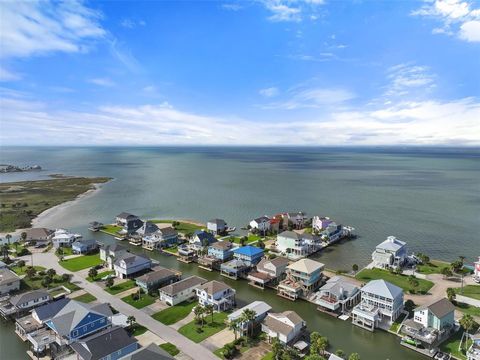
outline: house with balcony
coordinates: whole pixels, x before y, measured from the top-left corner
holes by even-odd
[[[295,311],[286,311],[281,313],[268,313],[262,323],[262,330],[267,336],[269,342],[276,338],[284,345],[293,345],[298,339],[302,337],[306,329],[306,323]]]
[[[80,234],[76,234],[72,233],[65,229],[56,229],[51,239],[54,248],[65,247],[71,247],[74,242],[82,237]]]
[[[402,267],[407,260],[407,247],[406,242],[401,241],[394,236],[390,236],[380,244],[376,246],[376,248],[372,255],[373,266],[379,268]]]
[[[247,279],[249,280],[249,284],[263,289],[266,286],[274,286],[284,279],[286,275],[286,269],[289,263],[289,260],[283,257],[277,257],[273,259],[264,258],[256,265],[256,271],[249,272]]]
[[[262,234],[266,233],[270,230],[271,226],[269,217],[265,215],[255,219],[251,220],[249,224],[251,230],[256,231]]]
[[[124,328],[118,326],[114,326],[93,334],[89,336],[74,342],[71,346],[77,357],[77,360],[117,360],[132,353],[138,349],[139,345],[136,339],[130,336]]]
[[[360,288],[346,278],[341,276],[334,276],[327,281],[317,292],[315,295],[315,302],[318,306],[319,310],[340,315],[349,310],[359,303],[361,297]]]
[[[236,303],[235,298],[236,291],[225,283],[214,280],[206,283],[198,286],[196,289],[196,293],[200,306],[204,307],[207,305],[212,305],[215,311],[221,312],[229,310],[234,307]]]
[[[136,220],[139,220],[139,217],[135,215],[126,212],[122,212],[115,217],[115,223],[117,226],[121,226],[124,227],[128,222]]]
[[[258,327],[265,318],[270,310],[272,309],[268,304],[262,301],[254,301],[243,307],[235,311],[228,315],[227,320],[230,323],[237,320],[241,319],[244,311],[248,309],[256,313],[255,319],[249,322],[247,321],[241,321],[238,325],[238,329],[241,335],[242,336],[246,335],[248,331],[253,331],[252,329]]]
[[[144,222],[143,222],[142,226],[135,231],[134,237],[136,237],[142,239],[151,235],[157,231],[159,230],[158,226],[154,223],[150,221],[146,221]]]
[[[233,256],[233,254],[234,244],[231,242],[227,240],[222,240],[224,241],[219,241],[214,243],[209,246],[208,251],[208,256],[215,258],[223,262],[230,260]]]
[[[419,307],[414,310],[414,318],[405,320],[401,329],[401,333],[420,343],[425,349],[432,349],[437,347],[454,333],[455,329],[455,319],[454,317],[455,307],[447,298],[443,298]]]
[[[181,273],[177,271],[165,268],[158,266],[154,270],[143,275],[135,279],[137,285],[147,293],[158,290],[160,288],[173,283],[179,281],[181,277]]]
[[[311,234],[306,233],[300,234],[296,232],[292,231],[284,231],[277,235],[275,246],[276,251],[281,253],[283,255],[293,259],[297,259],[308,256],[317,251],[321,248],[321,242],[319,238]]]
[[[263,257],[264,253],[263,249],[254,246],[249,245],[240,247],[233,250],[233,258],[245,262],[249,266],[254,266],[260,262]]]
[[[6,317],[15,316],[19,316],[28,312],[35,308],[40,306],[53,300],[49,293],[44,290],[34,290],[32,291],[26,292],[10,297],[5,303],[1,304],[0,309],[0,314]]]
[[[4,268],[0,269],[0,296],[8,294],[12,292],[18,291],[20,288],[20,279],[18,275],[17,275],[12,271],[7,268]]]
[[[334,221],[327,217],[315,216],[312,219],[312,228],[314,232],[319,233],[327,228],[330,224],[334,223]]]
[[[50,243],[52,238],[54,235],[54,230],[49,229],[45,228],[33,228],[25,230],[26,235],[25,242],[28,244],[33,244],[33,243],[38,246],[41,245],[45,245],[45,246]]]
[[[359,304],[355,306],[352,312],[352,323],[373,332],[376,327],[389,328],[394,321],[399,317],[403,310],[404,305],[403,296],[403,290],[399,287],[392,284],[384,280],[372,280],[361,288],[361,299]]]
[[[326,228],[320,231],[319,234],[323,242],[327,244],[332,244],[342,239],[346,234],[346,229],[345,231],[343,225],[333,222],[329,224],[328,224]]]
[[[128,250],[124,247],[115,243],[110,245],[104,244],[101,245],[99,255],[100,255],[100,259],[106,263],[107,263],[108,268],[113,270],[115,260],[119,259],[123,256],[127,254],[128,254]]]
[[[192,276],[166,286],[159,289],[160,301],[164,302],[168,305],[172,306],[176,305],[185,301],[190,301],[196,297],[196,288],[201,285],[206,283],[208,281],[206,279],[196,276]]]
[[[163,228],[157,228],[157,230],[143,237],[142,238],[142,247],[148,250],[155,250],[170,247],[178,243],[178,234],[176,230],[172,227],[165,227]]]
[[[286,273],[286,278],[280,282],[277,288],[277,294],[288,299],[293,300],[300,298],[309,298],[321,285],[323,281],[323,274],[322,272],[325,266],[324,264],[307,258],[308,259],[301,259],[287,266]]]
[[[197,253],[207,248],[214,243],[218,241],[217,240],[213,234],[204,230],[199,230],[195,231],[192,237],[189,241],[189,248]]]
[[[134,233],[143,226],[143,221],[137,216],[129,213],[123,212],[119,214],[118,214],[115,219],[115,224],[122,227],[122,230],[119,231],[119,234],[124,235],[131,235]]]
[[[217,219],[212,219],[207,222],[207,230],[214,234],[215,235],[222,235],[226,233],[227,227],[227,223],[222,219]]]
[[[87,240],[79,240],[75,241],[72,245],[72,252],[75,254],[83,254],[96,252],[98,248],[98,245],[96,241],[97,240],[91,239]]]
[[[114,264],[114,268],[115,274],[118,278],[128,278],[145,271],[151,269],[152,265],[152,261],[148,258],[143,256],[129,253],[126,253],[119,258],[115,260]]]
[[[262,258],[264,253],[262,249],[252,246],[248,245],[241,247],[235,248],[233,251],[233,259],[225,263],[221,264],[220,269],[222,275],[233,279],[246,278],[248,273],[254,265],[255,266]]]

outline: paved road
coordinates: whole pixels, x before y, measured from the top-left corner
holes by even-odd
[[[107,293],[99,286],[94,283],[90,283],[75,273],[69,272],[58,264],[58,258],[52,253],[39,253],[34,255],[33,261],[36,266],[42,266],[46,268],[54,268],[58,274],[69,273],[73,275],[72,281],[74,282],[95,296],[100,302],[109,303],[120,312],[128,316],[133,315],[138,323],[144,326],[167,342],[173,343],[183,352],[195,360],[219,360],[214,354],[204,347],[193,342],[179,333],[175,330],[155,320],[146,314],[141,310],[135,308],[127,304],[120,299]],[[21,258],[30,264],[30,255]]]

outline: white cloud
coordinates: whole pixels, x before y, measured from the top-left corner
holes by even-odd
[[[429,1],[419,9],[412,12],[412,15],[432,18],[442,22],[442,27],[435,27],[431,33],[438,34],[457,35],[460,39],[472,42],[480,42],[480,8],[473,8],[470,2],[459,0],[436,0]]]
[[[88,82],[99,86],[107,87],[111,87],[115,85],[115,84],[111,79],[107,78],[91,78],[93,79],[88,79]]]
[[[223,3],[221,7],[226,10],[234,11],[238,11],[242,9],[243,7],[238,3],[225,3],[224,5]]]
[[[53,52],[79,52],[86,51],[91,44],[92,40],[104,37],[106,33],[99,23],[101,17],[99,13],[85,6],[79,1],[58,2],[42,1],[0,1],[0,41],[2,45],[1,57],[26,57],[34,55],[41,55]]]
[[[268,98],[277,96],[279,93],[279,89],[276,87],[270,87],[268,88],[267,88],[259,90],[259,94],[265,97],[269,97]]]
[[[138,26],[146,26],[146,22],[144,20],[140,20],[138,21],[127,18],[125,19],[123,19],[120,23],[121,26],[128,29],[133,29],[137,27]]]
[[[268,10],[273,14],[267,18],[273,22],[301,22],[305,17],[313,21],[318,20],[317,7],[324,4],[324,0],[263,0],[262,2],[267,10]]]
[[[0,66],[0,81],[3,82],[16,81],[20,79],[21,79],[21,75],[18,74],[10,71],[4,67],[2,66]]]
[[[409,94],[412,89],[419,88],[424,92],[434,87],[435,85],[435,76],[430,73],[430,69],[428,67],[408,64],[400,64],[391,67],[388,71],[387,79],[391,82],[390,83],[387,88],[385,95],[390,96],[400,96]]]

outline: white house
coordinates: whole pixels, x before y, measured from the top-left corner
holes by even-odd
[[[142,242],[142,246],[146,249],[150,250],[159,249],[170,246],[178,242],[178,234],[176,230],[172,227],[163,227],[165,228],[158,229],[152,233],[148,235],[143,237]]]
[[[6,268],[2,268],[4,269],[0,269],[0,295],[8,294],[9,293],[13,291],[16,291],[20,289],[20,278],[13,272]]]
[[[319,308],[331,312],[342,313],[356,305],[360,300],[361,296],[360,289],[352,282],[345,277],[337,276],[332,276],[318,291],[315,295],[315,303],[319,305]]]
[[[122,256],[114,262],[115,275],[120,278],[126,278],[140,272],[151,268],[152,264],[151,260],[145,257],[133,254],[127,253]]]
[[[300,234],[296,232],[292,231],[284,231],[277,235],[275,246],[280,253],[284,254],[290,258],[296,259],[307,256],[318,250],[321,244],[320,239],[317,237],[306,233]]]
[[[352,310],[352,323],[368,330],[373,331],[375,327],[389,327],[393,321],[397,319],[403,310],[404,305],[403,298],[403,290],[399,287],[392,284],[384,280],[372,280],[361,288],[361,302]]]
[[[42,290],[34,290],[29,292],[24,293],[14,296],[9,300],[11,304],[19,310],[23,310],[26,311],[50,301],[52,299],[50,295],[46,291]]]
[[[262,331],[266,333],[268,340],[272,341],[273,338],[277,338],[282,344],[287,345],[292,343],[301,336],[306,327],[306,323],[298,314],[293,311],[286,311],[282,313],[269,313],[262,323]]]
[[[268,218],[266,215],[252,220],[249,224],[251,229],[255,229],[259,231],[260,232],[265,232],[269,231],[271,226],[269,216]]]
[[[333,223],[333,222],[334,221],[327,217],[314,216],[312,219],[312,229],[316,231],[317,232],[319,232],[326,229],[329,225]]]
[[[235,295],[236,291],[225,283],[214,280],[199,286],[196,289],[196,293],[200,305],[203,306],[209,305],[213,305],[215,311],[225,311],[230,309],[235,306]]]
[[[272,308],[266,303],[262,301],[255,301],[235,311],[228,315],[228,322],[232,322],[241,318],[244,311],[247,309],[254,311],[256,315],[255,319],[253,321],[253,326],[254,326],[262,322]],[[239,324],[239,330],[244,334],[248,331],[250,323],[242,320]]]
[[[173,306],[185,301],[192,299],[196,296],[196,288],[201,285],[207,282],[207,280],[203,278],[196,276],[192,276],[166,286],[159,289],[160,300],[171,306]]]
[[[455,324],[454,314],[455,308],[453,304],[445,298],[443,298],[430,304],[418,307],[414,311],[414,315],[413,320],[417,323],[421,325],[426,328],[432,328],[439,331],[443,330],[445,328],[453,328]]]
[[[212,219],[207,222],[207,229],[211,232],[216,235],[220,235],[225,233],[227,224],[226,223],[223,219]]]
[[[389,236],[387,239],[377,246],[375,250],[372,254],[372,259],[375,267],[383,268],[396,267],[401,267],[405,262],[407,258],[407,247],[405,242],[399,240],[393,236]]]
[[[56,229],[52,238],[52,243],[55,248],[64,247],[70,247],[72,244],[74,242],[82,237],[81,235],[71,233],[64,229]]]
[[[118,259],[124,255],[128,253],[128,250],[122,246],[115,243],[111,245],[108,245],[102,244],[99,255],[101,260],[107,263],[108,267],[108,268],[113,269],[113,265],[115,261],[115,259]]]
[[[480,257],[479,257],[477,262],[474,263],[474,276],[480,278]]]

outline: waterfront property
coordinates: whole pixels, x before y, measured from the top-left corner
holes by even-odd
[[[200,306],[212,305],[215,311],[225,311],[230,309],[235,306],[235,297],[236,291],[225,283],[213,280],[204,284],[197,286],[196,290],[196,294],[198,298],[199,304]]]
[[[341,314],[351,309],[360,302],[361,294],[359,288],[353,283],[346,278],[341,276],[334,276],[327,281],[326,284],[321,287],[315,295],[314,302],[318,305],[320,310],[337,314]]]
[[[178,242],[178,234],[176,230],[172,227],[166,227],[162,228],[157,228],[157,230],[147,235],[142,238],[142,245],[144,249],[151,250],[160,249],[172,246]]]
[[[373,331],[376,327],[387,328],[398,318],[403,310],[403,289],[383,280],[372,280],[361,288],[361,300],[359,304],[355,306],[352,312],[352,323],[368,330]]]
[[[0,271],[0,295],[4,295],[12,292],[17,291],[20,289],[20,280],[19,276],[12,271],[7,268],[1,268]]]
[[[305,212],[299,211],[301,212],[289,212],[285,213],[286,216],[288,220],[288,223],[293,225],[296,229],[303,229],[305,226],[308,220],[308,218]]]
[[[120,360],[174,360],[174,357],[161,348],[157,345],[151,342],[148,346],[142,347],[127,355],[120,358]]]
[[[159,289],[160,300],[171,306],[193,299],[196,295],[196,288],[201,285],[207,282],[207,280],[203,278],[196,276],[192,276],[166,286]]]
[[[221,235],[225,234],[227,229],[227,225],[225,221],[221,219],[216,218],[218,219],[213,219],[208,221],[207,224],[207,229],[215,235]]]
[[[94,221],[89,223],[89,227],[88,228],[90,231],[97,232],[103,228],[104,226],[104,224],[100,222],[96,221]]]
[[[254,246],[248,245],[246,246],[240,247],[233,250],[233,257],[238,260],[245,262],[249,266],[254,266],[259,263],[262,258],[264,254],[263,249]]]
[[[247,277],[251,285],[263,288],[268,285],[273,286],[278,284],[282,280],[283,280],[286,274],[286,269],[289,263],[288,259],[281,257],[277,257],[273,259],[268,259],[264,258],[258,263],[256,267],[256,271],[250,272]]]
[[[269,231],[271,227],[270,224],[270,219],[269,217],[265,215],[250,221],[249,225],[251,229],[257,231],[261,233],[265,233]]]
[[[262,323],[262,331],[266,333],[269,343],[276,337],[283,345],[291,345],[302,336],[306,328],[306,323],[295,311],[286,311],[282,313],[268,313]]]
[[[453,304],[445,298],[443,298],[432,303],[419,307],[414,310],[414,315],[413,319],[405,320],[401,329],[402,333],[417,341],[425,348],[430,349],[437,347],[442,342],[448,338],[454,332],[455,324],[454,314],[455,308]]]
[[[278,295],[291,300],[295,300],[300,297],[307,298],[313,294],[320,286],[323,280],[323,276],[322,272],[324,268],[324,264],[310,259],[301,259],[287,266],[286,277],[278,286],[277,291]]]
[[[199,230],[195,231],[192,237],[189,241],[189,247],[196,252],[198,252],[209,246],[217,241],[212,233],[210,233],[204,230]]]
[[[122,212],[115,217],[115,221],[116,225],[124,227],[130,221],[138,220],[140,218],[137,216],[126,212]]]
[[[223,241],[219,241],[214,243],[209,246],[208,251],[208,256],[215,258],[223,262],[230,260],[233,256],[233,245],[230,241],[224,240]]]
[[[188,246],[186,245],[181,245],[177,247],[178,256],[179,254],[178,260],[188,263],[192,262],[197,256],[195,251]]]
[[[341,224],[336,224],[335,222],[331,222],[331,223],[327,225],[327,227],[319,232],[319,234],[324,242],[328,244],[331,244],[336,242],[346,235],[348,233]]]
[[[328,226],[334,222],[334,221],[327,217],[314,216],[312,219],[312,230],[318,233],[322,232],[323,230],[327,229]]]
[[[100,254],[99,252],[100,258],[101,260],[107,263],[108,268],[112,269],[113,271],[115,259],[119,259],[120,258],[124,255],[128,253],[128,250],[124,247],[115,243],[116,244],[108,245],[102,244],[100,248]]]
[[[28,229],[24,232],[26,233],[25,242],[28,244],[34,244],[38,246],[41,245],[47,245],[51,240],[54,234],[54,230],[49,229],[45,228],[30,228],[32,229]]]
[[[128,335],[127,331],[121,327],[113,326],[113,327],[105,329],[89,336],[74,343],[71,346],[77,356],[77,360],[115,360],[132,353],[137,350],[139,346],[136,339]]]
[[[296,232],[292,231],[285,231],[277,235],[275,246],[276,251],[281,253],[281,254],[290,258],[296,259],[309,256],[311,254],[317,251],[321,248],[321,244],[320,239],[316,236],[306,233],[300,234]]]
[[[131,277],[141,272],[151,269],[152,265],[151,259],[140,255],[132,254],[128,253],[123,255],[118,259],[115,260],[114,265],[115,275],[119,278],[126,278]]]
[[[252,268],[244,261],[236,259],[233,259],[229,261],[220,265],[221,275],[232,279],[245,278],[250,270]]]
[[[98,249],[98,245],[96,241],[97,240],[90,239],[88,240],[79,240],[75,241],[72,245],[72,252],[76,254],[80,254],[89,253],[96,251]]]
[[[16,295],[11,297],[6,301],[0,305],[0,314],[5,317],[12,316],[19,316],[39,306],[48,302],[52,299],[49,293],[43,290],[35,290]]]
[[[229,314],[227,318],[230,323],[233,321],[240,321],[238,325],[238,330],[243,337],[250,330],[260,325],[267,315],[270,310],[272,309],[270,305],[262,301],[255,301]],[[251,321],[246,321],[242,319],[243,312],[248,309],[255,313],[255,319]]]
[[[52,243],[55,248],[64,247],[71,247],[72,243],[76,240],[82,236],[80,235],[71,233],[68,231],[64,229],[56,229],[52,238]]]
[[[157,267],[152,271],[147,273],[137,278],[136,279],[136,284],[142,289],[147,292],[155,291],[161,287],[165,286],[180,280],[181,274],[180,272],[165,268],[161,267]]]
[[[130,235],[134,233],[143,226],[143,221],[137,216],[129,213],[123,212],[116,216],[115,221],[116,225],[122,227],[122,230],[119,231],[119,234],[126,235]]]
[[[372,255],[373,266],[381,268],[398,267],[402,267],[407,259],[407,247],[405,242],[398,240],[395,236],[390,236],[380,244],[376,246],[376,248]]]
[[[143,222],[142,226],[135,231],[134,237],[143,238],[151,235],[157,231],[159,230],[158,226],[154,223],[150,221],[147,221]]]

